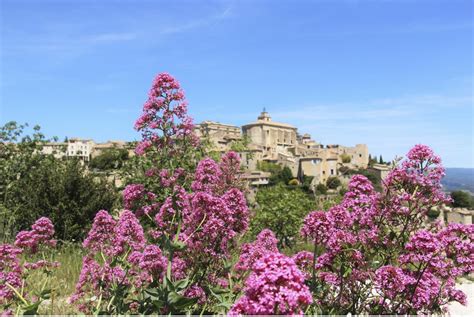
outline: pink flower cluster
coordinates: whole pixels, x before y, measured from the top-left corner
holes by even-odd
[[[277,248],[278,241],[275,235],[272,231],[268,229],[263,229],[257,236],[256,240],[252,243],[246,243],[241,246],[241,251],[240,256],[238,261],[235,265],[235,270],[238,271],[243,272],[252,270],[254,264],[258,260],[264,255],[269,252],[278,252],[278,246]]]
[[[312,303],[312,296],[308,288],[304,283],[305,278],[303,274],[297,267],[294,261],[290,258],[277,252],[267,252],[261,259],[257,261],[253,267],[253,271],[245,283],[244,295],[238,299],[232,307],[229,313],[231,315],[261,315],[280,314],[284,315],[297,314],[302,314],[305,308]]]
[[[6,285],[7,283],[14,287],[18,289],[22,286],[22,281],[23,269],[20,263],[19,255],[22,253],[22,249],[13,246],[9,244],[1,244],[0,247],[0,305],[4,305],[10,300],[14,297],[14,292]]]
[[[376,193],[370,181],[365,176],[357,175],[352,178],[342,202],[328,211],[314,211],[305,218],[301,232],[303,237],[312,241],[318,253],[314,262],[309,261],[310,253],[303,252],[294,258],[306,273],[313,285],[318,285],[318,304],[325,309],[335,309],[340,313],[430,313],[454,300],[464,302],[463,293],[455,289],[455,278],[473,271],[473,226],[452,225],[440,230],[437,226],[426,227],[426,211],[448,201],[439,183],[443,173],[439,158],[426,146],[417,145],[409,152],[407,160],[393,170],[385,180],[382,194]],[[352,302],[362,292],[375,291],[380,295],[365,303]],[[380,266],[374,267],[374,258]]]
[[[36,253],[43,247],[52,247],[56,246],[56,240],[53,239],[54,231],[54,227],[49,218],[41,217],[34,223],[29,231],[20,231],[17,235],[15,241],[15,245],[7,244],[0,244],[0,305],[5,305],[10,307],[14,307],[13,303],[15,299],[20,300],[16,296],[14,292],[7,284],[18,290],[23,289],[23,296],[27,298],[28,290],[26,280],[27,275],[31,271],[42,269],[50,271],[50,270],[59,266],[59,262],[50,262],[45,260],[41,260],[34,262],[29,262],[28,259],[31,253]]]
[[[145,214],[149,215],[155,211],[158,207],[158,205],[155,201],[156,195],[151,192],[146,192],[144,185],[140,184],[131,184],[126,186],[122,193],[123,197],[124,206],[126,209],[134,211],[137,216],[139,217]]]
[[[227,257],[229,249],[238,235],[245,233],[248,227],[249,215],[248,209],[244,195],[236,186],[240,186],[238,176],[227,171],[238,171],[239,167],[228,164],[240,164],[239,160],[229,158],[235,155],[231,153],[223,155],[221,165],[208,158],[203,160],[198,164],[192,185],[193,193],[187,195],[187,201],[181,201],[183,216],[183,229],[182,238],[186,243],[192,257],[191,262],[202,261],[209,262],[208,256],[216,257],[214,262],[219,261],[219,257]]]
[[[138,119],[135,124],[135,129],[142,132],[142,141],[137,145],[136,150],[137,155],[143,155],[151,148],[168,151],[169,154],[174,155],[180,152],[180,148],[183,144],[177,145],[181,142],[187,143],[191,146],[196,146],[199,142],[199,140],[192,130],[194,126],[191,119],[187,114],[187,105],[184,94],[177,80],[168,74],[163,73],[156,76],[149,93],[148,98],[143,107],[143,113]]]
[[[51,221],[51,220],[45,217],[42,217],[35,222],[32,226],[32,230],[28,231],[21,231],[17,234],[15,242],[15,246],[31,251],[29,252],[35,253],[38,251],[38,247],[43,244],[55,247],[57,241],[53,239],[54,233],[54,226]]]
[[[234,188],[241,190],[243,189],[243,184],[240,179],[240,158],[237,153],[230,151],[223,155],[219,164],[210,158],[207,158],[199,162],[195,173],[195,177],[191,187],[193,191],[198,191],[218,193],[222,193],[229,189]]]
[[[106,298],[110,295],[108,288],[114,285],[127,285],[133,283],[140,285],[145,281],[150,281],[153,276],[159,278],[165,266],[160,248],[153,245],[147,245],[143,229],[134,213],[128,210],[123,211],[117,222],[106,210],[101,210],[96,215],[91,229],[83,244],[88,253],[83,259],[83,265],[75,293],[70,299],[71,303],[80,301],[89,295],[100,295]],[[85,300],[81,307],[84,312],[91,312],[91,308]],[[128,255],[129,263],[116,260]],[[126,276],[126,268],[130,265],[134,265],[129,270]]]

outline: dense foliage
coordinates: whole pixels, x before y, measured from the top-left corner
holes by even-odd
[[[269,181],[269,185],[271,186],[279,184],[283,184],[288,185],[289,181],[293,179],[293,175],[291,169],[287,166],[281,166],[280,164],[263,161],[259,161],[257,165],[257,169],[262,170],[260,171],[270,172],[271,174]]]
[[[452,205],[453,207],[470,208],[474,208],[474,198],[469,192],[463,191],[453,191],[452,193],[451,191]]]
[[[326,179],[326,184],[327,188],[332,189],[336,189],[341,186],[341,182],[339,178],[331,176],[332,177],[328,177],[327,181]]]
[[[261,189],[257,192],[256,201],[258,206],[251,221],[251,232],[254,237],[262,230],[266,228],[271,229],[275,234],[278,240],[280,246],[291,246],[295,244],[295,239],[298,233],[303,220],[307,213],[315,207],[314,201],[308,195],[308,194],[297,188],[289,188],[282,184]]]
[[[326,211],[310,211],[312,207],[304,192],[281,185],[267,188],[257,194],[258,209],[252,220],[245,200],[239,175],[239,156],[233,152],[225,154],[219,163],[209,158],[201,159],[193,171],[181,166],[181,155],[196,159],[191,153],[184,153],[186,143],[195,146],[190,120],[175,120],[188,117],[180,105],[184,97],[178,82],[168,74],[159,74],[155,80],[142,116],[137,122],[138,130],[144,129],[143,141],[137,145],[137,153],[160,168],[143,174],[154,181],[128,185],[123,192],[124,209],[118,214],[104,210],[98,211],[83,246],[85,253],[76,292],[68,299],[84,313],[107,314],[286,314],[427,314],[444,312],[449,302],[456,301],[466,305],[466,295],[456,288],[456,278],[474,272],[474,226],[452,224],[445,226],[427,221],[427,213],[433,208],[449,202],[440,185],[444,171],[439,158],[426,146],[416,145],[408,154],[406,160],[394,168],[384,182],[382,191],[377,193],[369,180],[361,175],[353,175],[342,202]],[[7,313],[36,313],[40,303],[50,292],[44,289],[38,294],[24,281],[29,269],[55,268],[51,262],[31,263],[21,259],[21,255],[38,253],[45,247],[55,247],[53,223],[41,217],[29,230],[18,233],[14,245],[0,244],[0,304]],[[280,248],[296,243],[298,231],[307,248],[291,256],[280,253]],[[250,223],[257,237],[249,243],[239,244]]]
[[[78,161],[74,159],[64,160],[40,153],[45,140],[37,126],[33,136],[24,135],[24,127],[12,122],[1,128],[2,134],[0,165],[0,185],[1,191],[0,209],[2,216],[3,239],[10,238],[11,233],[27,228],[37,219],[42,216],[49,217],[56,225],[56,237],[62,240],[81,239],[85,236],[87,230],[97,211],[104,208],[112,209],[118,198],[115,188],[104,179],[86,172],[85,167]]]
[[[107,149],[102,153],[95,157],[90,160],[89,167],[92,169],[96,169],[105,171],[110,170],[119,169],[123,167],[125,163],[129,158],[128,150],[120,148],[116,148],[112,149]]]

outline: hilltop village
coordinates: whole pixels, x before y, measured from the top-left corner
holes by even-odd
[[[246,124],[241,127],[209,121],[205,121],[196,126],[197,133],[201,138],[209,140],[216,151],[223,152],[229,151],[234,143],[244,140],[247,150],[239,153],[242,159],[242,164],[247,173],[243,175],[254,185],[266,184],[269,174],[259,170],[259,163],[264,162],[274,163],[289,167],[294,177],[301,180],[305,176],[313,177],[313,184],[325,183],[328,178],[340,175],[340,166],[352,169],[364,169],[368,167],[369,161],[369,154],[367,144],[358,144],[352,147],[340,145],[323,145],[313,140],[309,134],[299,134],[297,128],[286,123],[273,122],[269,113],[264,110],[258,117],[256,121]]]
[[[205,121],[195,126],[195,131],[198,136],[209,143],[212,151],[223,153],[232,150],[237,143],[244,144],[243,149],[237,150],[242,160],[243,176],[251,186],[255,186],[268,184],[270,173],[260,169],[262,162],[277,164],[290,169],[294,178],[301,180],[306,176],[311,177],[313,185],[326,182],[328,178],[341,176],[341,168],[355,170],[368,168],[369,162],[369,152],[366,144],[357,144],[351,147],[336,144],[324,145],[313,140],[309,134],[300,134],[297,128],[289,124],[273,121],[269,113],[264,110],[260,113],[256,121],[246,124],[241,127],[210,121]],[[46,143],[43,148],[43,154],[53,154],[57,157],[77,157],[85,162],[89,162],[96,157],[110,149],[122,149],[127,151],[129,155],[134,155],[133,147],[129,142],[119,141],[109,141],[105,143],[96,143],[92,140],[86,139],[71,138],[64,142]],[[374,164],[371,168],[377,172],[383,174],[389,170],[387,166]]]

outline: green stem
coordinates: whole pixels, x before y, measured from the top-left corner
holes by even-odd
[[[28,305],[28,303],[24,297],[11,285],[8,283],[6,283],[7,287],[9,287],[17,296],[25,305]]]

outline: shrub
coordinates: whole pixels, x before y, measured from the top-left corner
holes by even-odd
[[[4,211],[3,226],[3,233],[10,235],[4,238],[10,238],[14,232],[28,228],[38,218],[44,216],[50,218],[55,224],[57,237],[62,240],[82,239],[96,212],[101,209],[112,209],[118,198],[117,190],[103,178],[87,173],[83,165],[75,159],[64,160],[58,159],[51,155],[44,155],[40,153],[44,139],[40,134],[38,126],[33,137],[24,134],[23,127],[12,123],[2,128],[3,132],[9,128],[10,133],[23,137],[15,143],[1,143],[4,148],[0,157],[0,182],[5,190],[0,193],[1,198],[0,205]],[[8,136],[9,141],[15,140]]]
[[[306,283],[313,291],[313,297],[319,299],[318,304],[312,307],[312,313],[357,314],[415,314],[442,313],[449,301],[456,301],[465,304],[465,294],[455,288],[455,278],[472,271],[473,260],[470,251],[474,246],[472,239],[474,226],[451,224],[444,228],[425,225],[427,214],[433,208],[448,202],[439,182],[444,172],[439,159],[427,146],[417,145],[407,155],[408,159],[394,169],[385,180],[383,194],[377,193],[368,179],[356,174],[350,181],[348,190],[342,202],[328,211],[314,211],[305,218],[301,232],[302,236],[313,243],[314,249],[307,257],[306,263],[312,264],[299,266],[307,275]]]
[[[118,169],[122,167],[125,161],[127,161],[129,157],[127,149],[108,149],[99,155],[95,157],[90,161],[89,166],[90,168],[102,170],[107,170]]]
[[[452,207],[470,208],[474,208],[474,198],[469,192],[463,191],[454,191],[450,194],[452,201]]]
[[[342,163],[345,163],[346,164],[351,162],[351,156],[347,154],[342,154],[340,157],[342,161]]]
[[[321,183],[316,186],[316,192],[320,194],[325,195],[327,192],[327,188],[328,190],[327,186]]]
[[[291,179],[288,183],[288,185],[294,186],[298,186],[299,184],[298,180],[296,179]]]
[[[327,181],[326,182],[326,186],[330,189],[337,189],[340,185],[341,187],[341,181],[336,177],[328,177]]]
[[[272,186],[274,187],[263,188],[257,192],[256,199],[258,207],[251,221],[251,231],[254,237],[263,229],[267,228],[273,231],[279,241],[279,246],[292,246],[303,218],[314,206],[314,202],[306,193],[299,189],[289,189],[282,185]]]
[[[442,314],[450,302],[467,303],[465,294],[455,288],[456,278],[473,272],[474,261],[472,257],[474,229],[472,225],[450,224],[444,228],[426,221],[429,211],[449,201],[439,184],[443,173],[439,158],[426,146],[417,145],[409,152],[405,161],[391,171],[384,183],[384,190],[378,194],[367,177],[354,175],[341,202],[326,211],[307,212],[314,204],[300,189],[290,189],[283,185],[266,188],[256,195],[260,206],[251,224],[257,237],[255,241],[240,245],[239,240],[248,229],[249,215],[239,178],[239,156],[232,152],[225,154],[219,163],[209,158],[201,159],[192,173],[180,166],[171,166],[144,175],[151,178],[158,177],[161,185],[159,195],[145,183],[129,185],[123,194],[125,209],[118,214],[102,210],[97,213],[88,235],[83,244],[85,254],[75,294],[69,299],[83,312],[98,314],[304,314]],[[46,287],[35,293],[25,278],[27,270],[48,267],[48,261],[30,263],[28,256],[54,245],[52,222],[42,217],[29,230],[18,233],[14,245],[0,245],[0,304],[7,314],[19,313],[36,314],[41,301],[49,296]],[[139,149],[161,158],[165,155],[179,155],[183,149],[169,151],[167,140],[157,140],[174,134],[171,115],[146,112],[148,126],[153,127],[156,119],[164,129],[161,135],[151,131],[143,140],[152,142]],[[168,74],[159,74],[154,82],[146,109],[169,109],[172,100],[184,98],[176,81]],[[297,229],[305,242],[293,256],[283,255],[277,247],[294,244]]]

